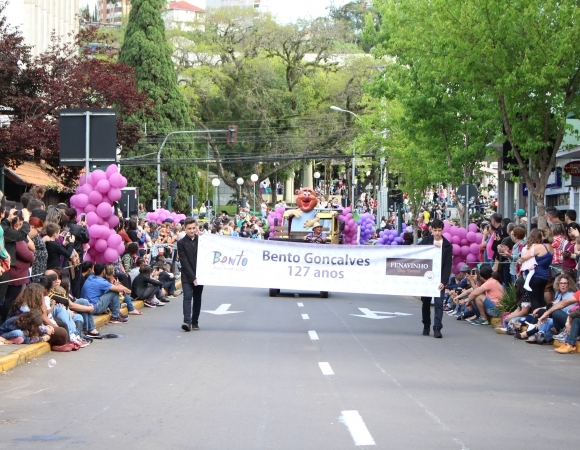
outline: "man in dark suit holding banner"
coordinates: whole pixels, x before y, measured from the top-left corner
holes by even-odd
[[[185,235],[177,244],[178,253],[181,264],[181,277],[183,293],[183,309],[184,321],[181,328],[185,331],[199,330],[198,322],[201,306],[203,286],[198,284],[196,273],[197,268],[198,234],[198,226],[194,218],[187,218],[184,223]]]
[[[440,296],[434,298],[435,311],[434,316],[434,324],[433,329],[435,338],[442,338],[441,330],[442,326],[444,290],[446,284],[448,283],[452,267],[452,245],[443,235],[443,222],[438,219],[434,219],[431,223],[430,229],[431,234],[423,239],[420,245],[436,245],[442,249],[441,276],[441,280],[438,288],[440,292]],[[424,336],[429,336],[431,323],[431,297],[421,297],[422,303],[422,321],[424,326],[423,333]]]

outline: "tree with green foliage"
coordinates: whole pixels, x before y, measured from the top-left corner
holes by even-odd
[[[395,126],[413,148],[425,147],[421,152],[413,151],[420,166],[428,168],[431,184],[445,183],[455,186],[465,183],[472,183],[481,178],[481,162],[485,159],[487,152],[486,144],[496,136],[491,132],[501,126],[499,115],[489,115],[493,110],[489,96],[463,89],[462,85],[440,82],[428,68],[423,66],[421,61],[415,61],[411,64],[402,65],[394,62],[387,65],[382,74],[366,87],[371,97],[397,103],[402,112],[392,116],[381,107],[375,112],[386,121],[383,126],[390,131],[391,127]],[[458,204],[462,225],[464,220],[463,206]],[[419,160],[419,155],[425,159]]]
[[[132,7],[119,57],[120,61],[135,69],[140,90],[146,93],[153,104],[153,114],[148,116],[140,115],[133,118],[146,130],[149,144],[144,148],[132,149],[125,157],[156,152],[163,139],[169,132],[193,129],[187,103],[178,86],[177,73],[172,60],[172,50],[166,38],[164,23],[160,13],[167,2],[163,0],[132,0]],[[172,164],[166,167],[169,180],[177,181],[180,186],[179,193],[173,204],[181,210],[187,210],[187,196],[194,194],[199,196],[198,171],[197,166]],[[156,173],[153,167],[127,167],[127,176],[131,185],[139,187],[142,198],[146,202],[156,197],[157,192]],[[170,139],[162,153],[162,159],[182,158],[195,155],[194,146],[183,142],[174,145]]]
[[[301,163],[291,159],[298,155],[311,156],[342,152],[352,139],[354,129],[345,125],[344,117],[329,110],[331,104],[356,106],[361,97],[362,83],[370,78],[375,63],[369,56],[338,64],[332,59],[336,54],[334,45],[340,34],[332,23],[320,20],[280,26],[267,15],[257,15],[246,9],[227,8],[207,11],[204,26],[190,31],[173,30],[169,35],[176,48],[182,91],[189,101],[192,117],[197,117],[196,124],[199,128],[219,129],[231,124],[239,124],[238,143],[229,147],[225,145],[225,136],[206,136],[217,163],[210,166],[228,186],[237,191],[236,178],[241,177],[248,181],[252,173],[258,174],[260,179],[286,180],[293,170],[298,170]],[[220,159],[243,157],[249,160],[225,165]],[[248,182],[242,186],[242,193],[251,199],[252,189]],[[261,161],[262,157],[275,155],[288,160],[284,161]]]
[[[580,48],[577,44],[580,40],[580,9],[576,0],[516,0],[411,0],[403,2],[388,0],[377,0],[374,4],[382,16],[380,31],[374,35],[376,54],[396,57],[397,65],[413,67],[419,64],[440,86],[457,85],[461,90],[489,99],[482,105],[487,111],[487,117],[498,116],[501,121],[500,127],[490,130],[499,142],[508,142],[511,147],[510,154],[516,159],[522,178],[526,183],[537,206],[541,219],[540,226],[545,225],[545,190],[564,136],[569,130],[566,119],[570,114],[577,114],[580,109],[580,97],[578,93],[580,85]]]

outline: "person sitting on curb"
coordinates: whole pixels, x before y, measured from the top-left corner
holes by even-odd
[[[560,346],[555,349],[555,353],[565,354],[576,353],[577,349],[577,339],[580,333],[580,308],[577,308],[570,312],[565,325],[565,330],[567,334],[565,342]]]
[[[41,341],[47,342],[51,336],[42,333],[43,318],[41,311],[31,311],[10,318],[3,323],[0,327],[0,335],[4,342],[4,343],[23,344],[28,344]]]
[[[169,300],[162,296],[158,299],[155,298],[157,293],[164,286],[161,282],[157,280],[158,273],[157,269],[152,275],[152,270],[150,266],[141,266],[139,275],[135,279],[132,284],[132,293],[134,298],[138,298],[144,301],[145,306],[149,307],[164,306]]]
[[[94,267],[94,273],[90,274],[86,280],[82,288],[81,297],[86,299],[93,305],[94,309],[93,314],[96,315],[103,314],[109,308],[111,312],[110,323],[127,323],[129,319],[121,315],[120,310],[120,306],[119,293],[130,294],[130,290],[121,285],[116,285],[112,284],[103,277],[105,270],[105,264],[97,263]]]
[[[131,285],[140,272],[139,271],[141,267],[145,264],[145,259],[141,257],[138,257],[135,263],[135,267],[129,272],[129,276],[131,281]]]
[[[469,295],[467,303],[472,304],[475,314],[480,316],[474,320],[470,321],[473,325],[489,325],[488,317],[499,317],[500,315],[497,310],[497,306],[504,293],[504,290],[499,280],[499,274],[493,271],[490,265],[486,265],[481,267],[479,274],[483,281],[482,285],[474,289]]]
[[[105,265],[105,272],[103,277],[112,284],[117,285],[121,285],[126,287],[124,283],[119,279],[115,277],[116,274],[114,265],[111,263]],[[125,303],[128,310],[128,315],[142,315],[141,311],[137,310],[134,306],[132,300],[133,300],[129,295],[125,294],[122,300],[120,297],[120,303]]]
[[[84,337],[91,339],[95,338],[100,339],[102,338],[95,325],[92,313],[93,313],[94,309],[93,305],[86,299],[80,298],[76,299],[70,292],[70,280],[66,277],[61,280],[61,287],[64,289],[65,297],[69,299],[69,309],[74,312],[75,316],[72,318],[75,320],[75,324],[78,324],[78,317],[82,317],[83,327],[81,330]],[[87,264],[86,260],[83,264]]]
[[[166,263],[164,264],[160,264],[159,267],[160,271],[158,279],[163,285],[163,289],[165,290],[167,294],[173,297],[177,297],[182,292],[176,290],[176,280],[174,275],[171,271],[171,266]]]

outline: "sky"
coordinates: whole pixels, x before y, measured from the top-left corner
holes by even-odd
[[[349,0],[267,0],[270,12],[278,17],[279,21],[288,23],[294,21],[299,18],[314,18],[327,15],[328,11],[326,8],[332,3],[336,5],[342,5]],[[83,6],[88,4],[91,12],[93,10],[97,0],[80,0],[80,5]],[[190,3],[199,3],[194,0]]]

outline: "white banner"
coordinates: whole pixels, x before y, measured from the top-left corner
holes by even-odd
[[[208,234],[203,234],[199,239],[197,270],[198,283],[203,285],[284,289],[292,291],[319,291],[418,296],[437,296],[441,270],[441,249],[434,246],[362,246],[314,244],[248,239]]]

